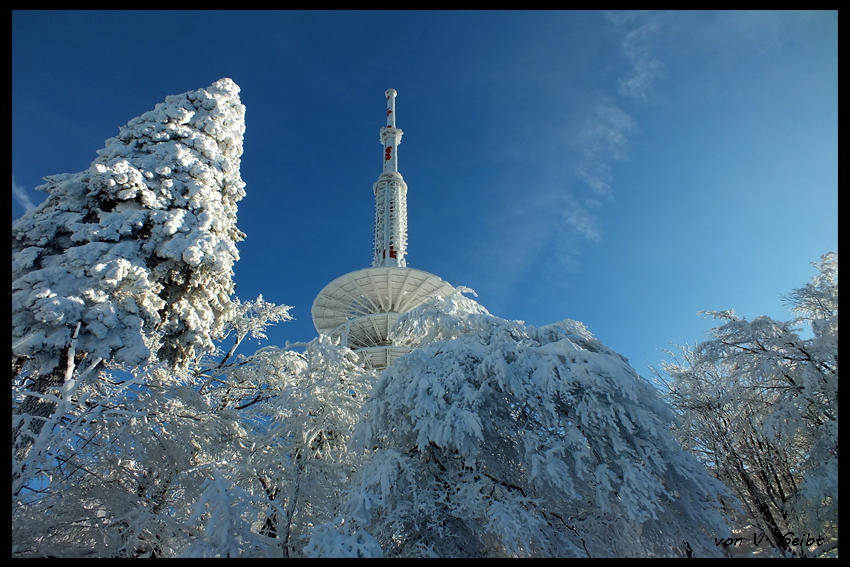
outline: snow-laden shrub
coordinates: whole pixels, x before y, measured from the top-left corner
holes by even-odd
[[[649,556],[684,555],[684,541],[701,556],[720,553],[708,536],[727,531],[718,500],[725,487],[708,475],[696,459],[681,449],[670,433],[673,414],[648,382],[638,375],[623,358],[600,343],[579,323],[568,320],[541,328],[493,317],[475,302],[459,294],[434,299],[399,319],[394,335],[420,347],[386,369],[364,408],[364,419],[357,434],[362,449],[373,453],[340,510],[348,534],[370,533],[380,543],[384,556]],[[314,533],[307,551],[319,554],[347,536],[327,524]]]

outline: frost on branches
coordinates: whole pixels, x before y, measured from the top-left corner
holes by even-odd
[[[700,457],[712,473],[734,490],[744,507],[743,523],[750,523],[764,532],[780,555],[821,556],[837,552],[838,520],[838,254],[827,253],[814,265],[819,273],[807,284],[785,297],[796,318],[786,323],[762,316],[750,321],[738,317],[731,311],[708,313],[724,323],[710,331],[711,339],[692,348],[682,347],[679,354],[669,353],[674,360],[656,374],[668,389],[668,397],[681,418],[677,433],[685,447]],[[815,545],[796,545],[792,541],[808,533]],[[809,337],[800,334],[803,325],[810,327]]]
[[[295,348],[265,347],[250,356],[224,360],[209,359],[207,367],[190,372],[157,365],[93,407],[83,396],[66,415],[66,427],[54,436],[49,455],[41,464],[42,476],[22,493],[12,515],[13,554],[17,556],[166,557],[283,557],[299,554],[309,526],[331,522],[341,489],[357,467],[356,456],[347,447],[374,376],[358,365],[357,354],[322,337]],[[257,323],[246,325],[238,321],[237,336]]]
[[[512,556],[575,557],[685,555],[684,541],[700,556],[720,553],[706,535],[726,530],[717,496],[725,491],[720,483],[708,475],[698,461],[680,448],[668,431],[674,417],[650,384],[637,375],[620,355],[602,345],[579,323],[570,320],[539,328],[496,318],[459,292],[448,298],[436,298],[399,319],[395,337],[419,349],[393,363],[383,374],[366,406],[357,439],[372,456],[349,489],[337,520],[316,528],[304,552],[311,555],[396,556],[482,557]]]
[[[196,451],[197,468],[186,472],[170,490],[169,499],[179,511],[172,519],[179,519],[182,533],[159,528],[156,533],[161,555],[199,557],[287,557],[300,555],[303,537],[310,526],[331,521],[341,490],[357,467],[357,456],[347,448],[374,376],[358,365],[358,358],[350,349],[331,344],[325,336],[303,345],[303,352],[273,347],[263,348],[226,371],[222,388],[231,399],[229,404],[216,389],[202,390],[204,396],[213,396],[228,409],[213,413],[209,418],[234,423],[239,434],[229,441],[199,440],[200,450]]]

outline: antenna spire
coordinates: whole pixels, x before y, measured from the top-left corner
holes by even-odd
[[[373,267],[406,267],[407,222],[406,199],[407,187],[398,169],[398,146],[401,141],[403,131],[396,127],[396,115],[395,100],[398,92],[389,88],[385,93],[387,101],[387,124],[380,129],[380,137],[383,148],[383,171],[373,187],[375,198],[375,221],[374,234]]]

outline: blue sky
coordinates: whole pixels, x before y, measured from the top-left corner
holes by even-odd
[[[450,283],[470,287],[493,314],[538,325],[571,318],[582,322],[603,342],[626,356],[640,373],[665,358],[659,349],[703,340],[712,322],[695,314],[700,310],[735,309],[741,316],[791,318],[780,297],[810,280],[821,253],[838,250],[838,109],[838,12],[378,12],[12,11],[12,217],[45,197],[34,189],[46,175],[83,171],[118,128],[171,95],[201,88],[227,76],[240,85],[247,110],[242,174],[248,195],[239,204],[239,228],[247,233],[236,268],[237,295],[291,305],[296,320],[271,329],[268,343],[300,342],[315,337],[309,309],[317,293],[336,276],[371,265],[374,184],[383,166],[378,130],[384,123],[386,88],[397,89],[397,123],[404,131],[398,166],[408,185],[408,266],[437,274]]]

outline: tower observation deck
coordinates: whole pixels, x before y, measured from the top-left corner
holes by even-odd
[[[325,286],[314,300],[311,312],[314,325],[320,334],[328,335],[360,353],[366,366],[379,369],[388,366],[396,359],[413,349],[396,345],[388,337],[389,331],[401,315],[420,305],[431,295],[450,295],[455,289],[436,275],[407,267],[406,257],[407,241],[407,186],[398,170],[398,149],[403,133],[396,125],[395,106],[397,91],[390,89],[385,92],[387,100],[387,124],[380,129],[380,140],[383,146],[383,170],[373,187],[375,199],[373,266],[340,276]]]

